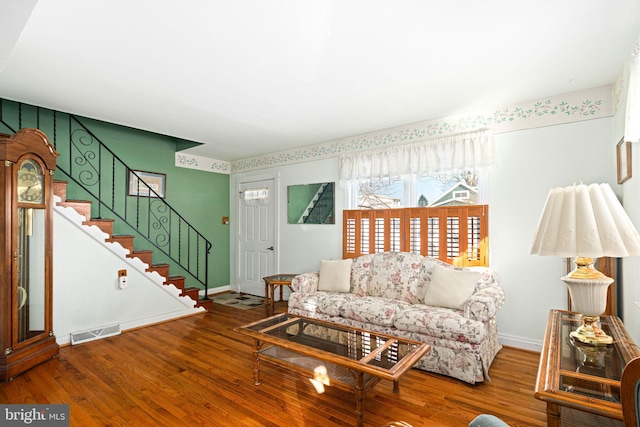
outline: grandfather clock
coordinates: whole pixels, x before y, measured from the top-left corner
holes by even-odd
[[[36,129],[22,129],[13,135],[0,134],[0,213],[2,221],[0,239],[0,380],[7,380],[56,355],[59,349],[53,333],[52,318],[52,254],[53,200],[52,185],[57,155],[44,133]]]

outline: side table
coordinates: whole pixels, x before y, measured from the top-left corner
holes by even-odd
[[[561,310],[551,310],[544,339],[534,397],[547,403],[547,426],[574,425],[622,426],[622,410],[620,396],[620,383],[622,371],[630,360],[640,355],[640,351],[629,336],[620,319],[615,316],[600,316],[600,325],[604,332],[613,337],[613,344],[606,346],[593,346],[583,344],[572,339],[569,334],[582,323],[580,314]]]
[[[283,287],[286,286],[290,287],[292,279],[298,274],[275,274],[277,275],[268,276],[263,278],[265,285],[265,307],[267,316],[272,316],[274,313],[274,306],[276,301],[274,300],[275,288],[280,287],[279,299],[277,302],[283,301]]]

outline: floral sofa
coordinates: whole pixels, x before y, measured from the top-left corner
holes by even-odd
[[[432,350],[416,364],[416,368],[453,377],[472,384],[489,379],[488,370],[500,347],[495,317],[504,300],[497,273],[487,268],[465,268],[455,267],[434,258],[403,252],[371,254],[348,260],[320,261],[320,271],[296,275],[291,284],[292,291],[288,301],[288,311],[293,314],[315,318],[429,343]]]

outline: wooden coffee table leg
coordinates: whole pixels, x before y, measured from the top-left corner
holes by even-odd
[[[364,424],[364,382],[363,380],[364,376],[363,372],[355,372],[355,377],[356,383],[355,387],[356,405],[357,426],[362,427]]]
[[[548,427],[560,427],[560,406],[549,402],[547,402],[547,423]]]
[[[261,347],[261,344],[259,340],[255,339],[254,340],[254,350],[253,354],[254,358],[254,385],[259,385],[261,384],[260,377],[260,366],[259,351]]]

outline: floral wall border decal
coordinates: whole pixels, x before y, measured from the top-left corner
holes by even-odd
[[[440,137],[482,129],[491,129],[495,134],[613,116],[614,112],[614,86],[608,85],[601,87],[545,98],[496,109],[477,114],[451,117],[381,131],[290,150],[229,162],[181,153],[176,153],[176,166],[205,170],[218,173],[237,173],[333,157],[350,152],[360,151],[412,142],[419,142],[436,137]]]
[[[177,152],[175,155],[175,166],[212,172],[226,174],[230,174],[231,170],[231,166],[230,162],[208,158],[206,157]]]

